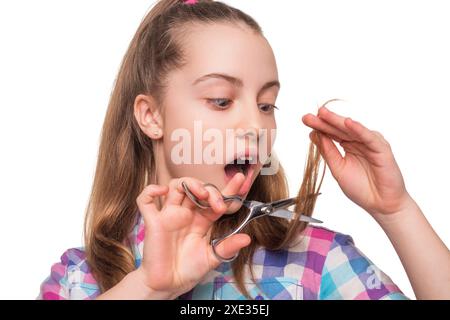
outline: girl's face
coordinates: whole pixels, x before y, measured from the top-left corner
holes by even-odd
[[[183,68],[169,72],[167,93],[165,99],[162,126],[163,135],[157,146],[157,166],[164,169],[159,172],[159,183],[174,178],[189,176],[214,184],[222,189],[235,173],[242,170],[246,176],[246,181],[238,194],[245,197],[271,151],[276,127],[274,107],[279,89],[278,75],[275,58],[270,46],[265,38],[244,27],[223,24],[192,27],[192,31],[183,41],[187,64]],[[229,165],[233,160],[245,157],[251,164]]]

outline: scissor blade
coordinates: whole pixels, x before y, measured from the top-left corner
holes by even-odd
[[[285,209],[278,209],[270,214],[270,216],[278,217],[282,218],[289,219],[289,220],[294,218],[295,213],[289,210]],[[308,216],[302,215],[300,217],[300,221],[308,222],[313,223],[323,223],[322,221]]]
[[[297,199],[298,198],[292,197],[294,198],[290,198],[273,201],[274,202],[269,203],[275,210],[288,207],[293,205],[296,203]]]
[[[289,210],[283,209],[279,209],[275,211],[271,213],[270,212],[270,216],[278,217],[287,219],[289,220],[294,218],[294,212],[293,212]]]

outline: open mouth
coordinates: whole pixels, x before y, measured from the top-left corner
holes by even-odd
[[[251,167],[254,166],[254,162],[252,157],[241,158],[235,159],[231,162],[226,165],[225,165],[224,169],[227,176],[227,177],[231,179],[236,173],[240,172],[244,174],[247,177]]]
[[[226,185],[237,173],[241,173],[246,177],[242,184],[238,193],[237,194],[241,196],[245,196],[249,191],[253,182],[254,177],[258,166],[258,161],[259,157],[256,149],[248,149],[235,153],[232,159],[228,159],[224,167],[225,179]]]
[[[250,166],[250,161],[245,159],[244,163],[237,163],[242,161],[234,160],[233,162],[226,165],[224,169],[227,176],[227,177],[231,178],[236,174],[240,172],[244,174],[246,176]]]

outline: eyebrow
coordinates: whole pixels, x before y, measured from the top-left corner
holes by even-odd
[[[226,74],[220,73],[210,73],[199,78],[193,82],[193,86],[200,82],[205,81],[209,79],[221,79],[225,80],[229,82],[234,86],[239,88],[243,87],[243,81],[240,79]],[[273,86],[278,87],[279,90],[281,86],[280,81],[276,80],[272,80],[263,85],[263,86],[260,91],[264,91]]]

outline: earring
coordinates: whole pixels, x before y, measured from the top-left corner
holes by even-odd
[[[159,136],[160,135],[160,131],[161,130],[157,129],[153,131],[154,135]]]

